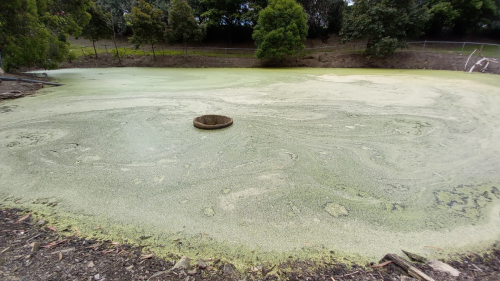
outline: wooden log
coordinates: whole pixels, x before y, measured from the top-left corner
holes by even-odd
[[[402,251],[411,261],[425,263],[429,260],[428,259],[419,255],[403,250]]]
[[[427,281],[435,281],[434,279],[428,276],[424,273],[415,267],[409,262],[407,261],[395,254],[388,254],[383,258],[385,259],[393,261],[396,265],[402,268],[407,271],[410,276]]]
[[[36,83],[47,84],[45,85],[61,86],[65,84],[63,84],[50,82],[35,80],[26,79],[14,78],[4,77],[0,77],[0,80],[7,81],[16,81],[21,82]]]

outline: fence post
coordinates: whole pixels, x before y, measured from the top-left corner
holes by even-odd
[[[1,51],[0,53],[0,69],[3,70],[4,70],[3,67],[3,63],[1,55]]]
[[[423,47],[423,51],[425,51],[426,44],[427,40],[425,40],[424,43]]]
[[[106,54],[107,52],[108,54],[107,45],[104,45],[106,50]]]
[[[466,43],[464,41],[460,55],[461,54],[462,56],[465,46]]]

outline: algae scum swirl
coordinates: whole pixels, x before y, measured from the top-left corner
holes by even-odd
[[[240,254],[283,257],[293,254],[333,251],[373,258],[402,249],[433,256],[438,248],[447,250],[484,249],[499,238],[500,228],[500,83],[497,76],[427,71],[293,69],[74,69],[53,71],[49,73],[67,86],[45,89],[42,95],[1,103],[10,109],[0,112],[0,198],[5,206],[21,206],[64,219],[87,234],[138,242],[140,236],[152,236],[148,244],[165,246],[164,251],[178,248],[183,252],[229,253],[236,248]],[[234,126],[216,131],[204,131],[192,127],[192,118],[205,114],[218,114],[233,117]],[[178,238],[188,242],[181,246],[172,246]]]

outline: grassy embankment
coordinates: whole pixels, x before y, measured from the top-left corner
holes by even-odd
[[[223,57],[253,57],[253,53],[248,52],[244,53],[228,53],[223,49],[208,49],[207,51],[193,50],[188,50],[186,55],[193,56]],[[153,56],[153,51],[144,49],[136,49],[132,47],[121,47],[117,49],[121,57],[122,56],[136,55],[145,56]],[[72,44],[70,48],[70,52],[73,52],[77,57],[86,56],[91,56],[95,55],[94,48],[91,46],[84,46]],[[158,56],[164,55],[165,56],[181,56],[186,54],[185,50],[180,49],[176,50],[169,50],[165,49],[161,48],[156,48],[155,54]],[[106,48],[98,47],[96,45],[96,51],[98,55],[102,53],[111,53],[116,57],[116,49],[110,47]]]

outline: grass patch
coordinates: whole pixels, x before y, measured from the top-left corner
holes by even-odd
[[[70,48],[70,52],[76,53],[77,57],[88,55],[95,55],[94,48],[92,47],[86,47],[84,46],[71,44]],[[101,49],[96,46],[96,50],[98,54],[101,53],[106,53],[106,51],[105,49]]]
[[[479,54],[480,49],[482,55],[486,57],[499,57],[499,47],[497,46],[483,45],[482,47],[482,51],[481,49],[481,45],[477,45],[468,44],[464,47],[463,54],[465,54],[470,55],[475,49],[479,50],[473,55]],[[456,53],[457,52],[461,53],[462,47],[453,49]]]
[[[427,52],[440,53],[451,53],[455,54],[470,55],[475,49],[479,50],[473,56],[479,56],[479,52],[482,46],[482,56],[489,57],[500,57],[498,46],[485,45],[477,44],[469,44],[457,43],[446,43],[448,44],[441,43],[437,43],[427,42],[425,48],[423,44],[410,44],[409,50],[423,51]]]
[[[229,57],[236,58],[249,57],[253,57],[254,54],[249,52],[245,53],[225,53],[224,50],[203,51],[195,50],[188,50],[186,55],[193,56],[220,57]],[[122,56],[134,55],[141,56],[153,56],[153,51],[147,51],[143,49],[136,49],[132,47],[121,47],[117,49],[121,57]],[[91,56],[95,55],[93,46],[88,47],[79,45],[72,44],[70,47],[70,51],[74,53],[77,57],[84,56]],[[180,56],[185,55],[185,51],[180,49],[177,50],[157,49],[155,51],[156,56]],[[103,49],[96,46],[96,50],[98,54],[103,53],[112,53],[116,58],[116,49],[114,48]]]

